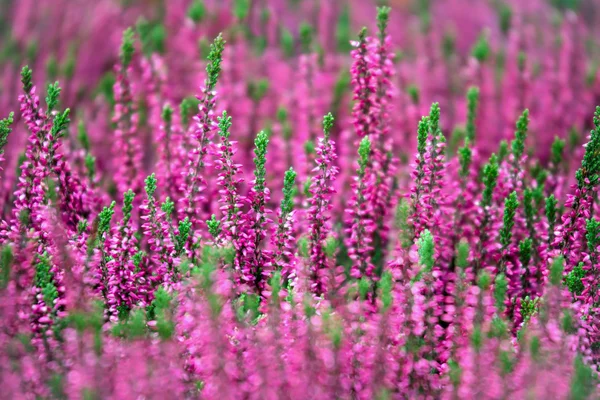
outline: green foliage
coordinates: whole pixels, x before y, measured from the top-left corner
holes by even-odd
[[[442,42],[442,51],[443,55],[446,60],[450,59],[456,52],[456,38],[454,34],[447,32],[443,35]]]
[[[66,58],[61,66],[62,71],[63,69],[63,74],[67,79],[71,79],[74,75],[77,61],[77,49],[75,45],[70,45],[68,53]]]
[[[519,242],[519,258],[524,268],[528,266],[531,259],[532,245],[532,239],[530,238],[526,238]]]
[[[164,53],[165,49],[166,31],[165,27],[160,21],[151,22],[141,17],[136,26],[140,39],[142,52],[147,56],[149,56],[153,53]]]
[[[61,90],[61,89],[57,80],[55,83],[51,84],[48,85],[47,90],[47,95],[45,99],[46,100],[47,108],[47,114],[51,113],[54,109],[58,102],[58,98],[60,94]]]
[[[371,142],[368,137],[364,137],[361,141],[359,145],[359,149],[358,151],[359,157],[358,161],[360,169],[359,170],[359,176],[364,176],[365,170],[368,165],[371,152]]]
[[[33,86],[32,79],[32,70],[27,65],[22,68],[21,73],[21,81],[24,92],[28,94],[31,90]]]
[[[537,214],[537,210],[535,209],[533,201],[534,199],[534,191],[529,188],[525,188],[523,201],[524,211],[525,216],[528,223],[533,223],[534,220]]]
[[[308,239],[304,236],[298,240],[298,252],[300,256],[304,258],[308,258],[309,254],[309,243]]]
[[[51,264],[49,256],[45,252],[45,254],[37,256],[37,262],[35,266],[35,274],[34,283],[42,292],[44,301],[48,307],[52,309],[54,305],[54,301],[58,298],[58,292],[53,281],[53,275],[51,271]]]
[[[586,221],[586,237],[588,249],[589,253],[593,254],[597,254],[597,248],[600,242],[600,221],[593,218],[591,218]]]
[[[504,2],[499,4],[498,10],[499,24],[501,32],[506,36],[511,28],[513,12],[509,5]]]
[[[4,153],[4,148],[8,141],[8,137],[12,131],[12,125],[14,121],[14,113],[10,112],[8,117],[0,120],[0,155]]]
[[[383,312],[388,311],[393,301],[392,295],[393,279],[390,271],[385,271],[382,275],[381,279],[379,283],[379,287],[381,291],[382,310]]]
[[[330,111],[329,113],[324,116],[323,121],[323,129],[324,135],[326,140],[329,140],[330,134],[333,127],[334,122],[334,118]]]
[[[590,139],[586,146],[581,168],[576,172],[576,176],[579,187],[594,187],[598,182],[598,175],[600,172],[600,106],[597,105],[593,120],[594,124],[594,129],[591,130]]]
[[[522,300],[520,312],[522,316],[524,321],[528,321],[531,317],[533,315],[538,311],[540,302],[538,297],[533,299],[527,296]]]
[[[170,198],[168,197],[167,197],[161,206],[161,210],[168,216],[170,216],[174,210],[174,204]]]
[[[248,13],[249,13],[251,4],[251,0],[234,0],[233,4],[233,8],[232,12],[235,17],[240,21],[247,17]]]
[[[251,98],[256,102],[257,102],[264,98],[269,88],[269,80],[263,78],[255,81],[250,81],[248,84],[248,93]]]
[[[584,289],[584,285],[582,281],[586,274],[583,268],[583,263],[580,263],[572,269],[572,271],[567,274],[565,278],[565,283],[569,291],[575,295],[580,295]]]
[[[487,207],[491,205],[492,198],[493,192],[497,184],[498,174],[499,174],[498,169],[498,159],[496,155],[492,154],[488,163],[484,166],[483,171],[483,177],[484,189],[482,195],[482,207]]]
[[[299,31],[300,41],[303,54],[304,53],[308,53],[311,51],[311,47],[313,40],[313,36],[314,34],[312,26],[304,22],[300,24]]]
[[[128,223],[131,218],[131,214],[133,209],[133,202],[135,195],[134,191],[130,189],[128,191],[124,193],[123,208],[123,226],[124,226]]]
[[[254,155],[255,153],[254,162],[255,166],[254,173],[255,180],[254,187],[257,192],[263,192],[265,183],[266,167],[265,169],[266,160],[267,148],[269,141],[267,133],[263,129],[257,136],[254,142],[255,144]]]
[[[148,197],[148,198],[153,197],[156,191],[157,187],[157,180],[155,174],[156,173],[153,173],[145,179],[145,191]]]
[[[222,56],[224,49],[225,41],[220,33],[212,43],[210,47],[210,51],[208,57],[208,63],[206,67],[207,76],[206,85],[209,92],[214,90],[221,70]]]
[[[429,131],[429,123],[430,125],[429,117],[424,116],[419,123],[418,128],[418,152],[422,158],[426,149],[427,140]]]
[[[481,270],[478,275],[477,282],[478,287],[482,290],[487,290],[490,286],[491,282],[491,278],[488,272],[484,270]]]
[[[447,148],[447,153],[450,155],[460,152],[459,145],[460,143],[464,143],[464,147],[467,147],[466,132],[463,126],[455,126],[451,133],[449,142]],[[460,158],[460,153],[459,156]]]
[[[383,6],[381,7],[377,7],[377,25],[379,32],[379,38],[380,42],[384,42],[383,41],[387,35],[387,29],[389,21],[389,15],[391,11],[391,8],[387,6]]]
[[[90,147],[90,141],[88,133],[84,123],[81,119],[78,124],[78,138],[79,142],[84,150],[89,153]]]
[[[328,258],[333,258],[338,250],[339,246],[339,244],[338,240],[334,237],[330,236],[326,238],[323,249],[325,253]]]
[[[565,146],[565,141],[557,137],[555,137],[551,147],[551,163],[556,167],[557,167],[562,164],[563,158],[563,154]]]
[[[459,365],[456,361],[452,360],[448,360],[449,372],[449,377],[454,387],[458,387],[460,384],[462,375],[462,371]]]
[[[283,198],[281,202],[281,211],[282,215],[287,215],[292,211],[294,203],[294,196],[296,191],[295,184],[295,180],[297,175],[291,166],[290,169],[285,172],[284,180],[283,193]]]
[[[503,139],[500,143],[498,153],[498,159],[500,164],[504,160],[505,160],[509,153],[509,146],[507,141]]]
[[[55,79],[57,77],[59,68],[58,62],[54,54],[50,54],[47,59],[46,64],[46,74],[48,79],[51,80]]]
[[[465,145],[458,150],[459,161],[460,165],[460,173],[459,171],[461,177],[466,178],[469,174],[470,167],[472,162],[472,152],[469,139],[465,139]]]
[[[525,143],[527,136],[529,121],[529,112],[526,108],[522,114],[517,121],[516,126],[515,139],[511,142],[512,153],[514,157],[515,162],[518,162],[524,152],[525,147]]]
[[[101,238],[102,236],[109,231],[110,227],[111,220],[114,214],[114,208],[116,203],[113,201],[109,207],[104,207],[102,211],[98,214],[98,234]]]
[[[503,273],[499,273],[496,277],[494,287],[494,292],[495,306],[499,313],[503,312],[505,307],[504,304],[506,300],[506,295],[508,288],[508,282],[505,275]]]
[[[109,72],[105,73],[98,84],[96,91],[97,94],[102,94],[105,98],[109,105],[113,106],[115,104],[114,95],[114,85],[116,80],[115,76],[113,72],[109,71]]]
[[[564,257],[560,256],[554,259],[551,265],[550,271],[549,278],[550,283],[555,286],[559,286],[561,285],[564,268]]]
[[[345,4],[340,13],[338,19],[336,29],[336,34],[337,48],[339,52],[346,53],[351,50],[350,39],[352,34],[351,31],[351,21],[350,8],[348,4]]]
[[[203,0],[193,0],[187,11],[187,15],[193,22],[197,24],[203,20],[206,15],[207,11],[206,12],[206,7]]]
[[[470,87],[467,92],[467,111],[466,132],[466,136],[470,143],[474,143],[476,134],[476,126],[475,124],[477,109],[479,102],[479,88],[475,87]]]
[[[96,172],[96,166],[95,161],[96,163],[96,158],[89,153],[85,154],[84,163],[87,170],[87,174],[90,180],[94,180]]]
[[[417,242],[420,264],[424,266],[426,271],[430,271],[433,267],[434,263],[434,238],[429,230],[424,230],[421,234]]]
[[[195,96],[191,96],[183,99],[180,105],[180,112],[183,125],[188,125],[191,120],[191,117],[197,113],[199,104],[200,104],[199,100]]]
[[[492,319],[489,333],[488,334],[489,337],[502,338],[506,338],[508,333],[508,325],[506,321],[501,317],[499,315],[495,315]]]
[[[585,364],[580,356],[577,356],[574,361],[574,372],[571,379],[571,400],[585,400],[591,398],[597,384],[597,379],[592,369]]]
[[[399,238],[402,248],[407,249],[412,245],[410,234],[411,230],[409,220],[411,209],[410,203],[402,198],[396,209],[395,216],[395,225],[399,232]]]
[[[169,104],[166,104],[163,108],[162,110],[161,117],[166,124],[169,125],[172,123],[172,118],[174,110],[173,109]]]
[[[545,203],[545,210],[546,216],[548,220],[550,228],[549,230],[552,231],[554,226],[555,226],[557,215],[557,201],[553,194],[546,198]]]
[[[130,64],[132,60],[135,49],[135,34],[133,29],[130,27],[123,32],[122,42],[120,50],[120,56],[123,67],[127,68]]]
[[[144,337],[147,333],[147,322],[144,313],[142,309],[127,310],[126,308],[121,308],[119,315],[119,323],[113,326],[112,330],[112,334],[116,336],[132,340]]]
[[[310,155],[315,153],[315,145],[314,141],[310,140],[309,140],[305,142],[304,146],[304,150],[307,155]]]
[[[161,286],[155,291],[155,297],[150,306],[148,312],[148,317],[152,317],[156,322],[156,329],[159,335],[163,339],[168,339],[172,337],[175,326],[173,321],[169,317],[171,307],[173,300],[173,295],[168,292]]]
[[[478,352],[481,350],[483,343],[483,335],[480,327],[479,326],[475,326],[471,337],[471,342],[476,352]]]
[[[563,315],[561,321],[561,327],[563,331],[569,334],[572,334],[576,333],[577,329],[575,325],[575,322],[572,314],[569,309],[565,309],[564,311],[563,309]]]
[[[519,204],[516,191],[514,191],[505,199],[505,204],[503,220],[503,225],[500,231],[500,242],[504,248],[509,247],[512,237],[512,230],[514,226],[516,210]]]
[[[0,251],[0,289],[5,288],[9,282],[12,262],[13,262],[13,252],[11,246],[4,246]]]
[[[468,267],[469,263],[468,259],[469,255],[469,244],[465,241],[460,241],[457,247],[456,264],[456,266],[462,270],[466,269]]]
[[[476,59],[481,63],[482,63],[489,59],[491,55],[491,49],[490,45],[489,40],[485,33],[480,35],[471,52],[472,56]]]
[[[62,112],[58,112],[54,117],[52,126],[51,133],[55,140],[63,136],[70,122],[69,116],[70,112],[69,107]]]
[[[549,0],[549,1],[552,5],[560,10],[578,10],[579,7],[582,2],[582,0]]]
[[[371,287],[371,281],[367,278],[363,276],[362,278],[358,280],[358,290],[360,299],[364,301],[366,299]]]
[[[420,100],[420,95],[419,88],[415,85],[408,85],[407,90],[407,92],[411,100],[412,100],[413,104],[419,104]]]
[[[209,232],[214,239],[215,239],[220,235],[221,231],[221,221],[217,220],[215,215],[213,214],[210,219],[206,221],[206,223],[208,227]]]
[[[189,237],[192,225],[192,224],[188,217],[185,217],[185,219],[179,222],[178,229],[178,233],[175,237],[175,248],[176,254],[181,255],[185,249],[185,245]]]
[[[292,57],[294,54],[294,38],[292,33],[286,28],[281,28],[280,44],[281,48],[284,55],[288,58]]]
[[[229,117],[227,113],[224,109],[222,116],[217,118],[218,122],[219,132],[219,136],[225,139],[229,138],[230,134],[229,130],[232,124],[230,115]]]
[[[434,137],[439,135],[441,132],[439,125],[441,112],[440,108],[439,103],[435,102],[431,105],[429,116],[429,122],[428,126],[431,133]]]

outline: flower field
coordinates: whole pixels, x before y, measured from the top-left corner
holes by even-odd
[[[421,0],[0,0],[0,317],[0,399],[594,399],[600,397],[600,93],[600,0]]]

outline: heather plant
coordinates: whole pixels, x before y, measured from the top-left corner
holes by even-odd
[[[414,1],[321,1],[270,0],[261,2],[204,0],[71,2],[0,1],[0,315],[0,379],[3,398],[28,399],[279,399],[326,399],[597,398],[600,368],[600,221],[597,189],[600,179],[600,93],[597,4],[593,1]]]

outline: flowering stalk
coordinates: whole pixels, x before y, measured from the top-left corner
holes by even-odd
[[[143,301],[139,294],[139,289],[135,278],[136,266],[134,262],[134,255],[138,252],[137,245],[137,240],[134,235],[132,216],[133,204],[135,193],[130,189],[124,194],[123,207],[123,217],[118,227],[112,231],[105,244],[108,248],[108,259],[106,263],[107,278],[106,283],[106,300],[107,318],[112,322],[117,322],[119,318],[123,318],[138,302]]]
[[[246,250],[247,254],[243,262],[241,273],[246,283],[251,287],[260,295],[264,289],[265,285],[265,278],[268,274],[266,267],[270,261],[271,253],[261,248],[263,242],[266,236],[267,231],[266,227],[269,223],[267,204],[269,200],[269,191],[265,184],[265,179],[266,171],[265,167],[266,161],[267,147],[269,140],[265,131],[261,131],[257,136],[255,140],[254,163],[255,164],[253,185],[246,200],[252,211],[247,215],[245,223],[247,231],[247,238],[250,242],[246,244]]]
[[[12,132],[11,126],[14,120],[14,114],[12,111],[7,118],[0,120],[0,164],[2,164],[4,160],[4,156],[5,148],[9,134]]]
[[[116,127],[115,133],[116,145],[119,149],[117,153],[121,158],[118,165],[116,185],[119,192],[123,193],[130,188],[137,194],[141,189],[141,182],[140,175],[142,171],[141,157],[142,153],[138,131],[138,116],[133,97],[131,80],[132,68],[131,64],[134,52],[134,31],[130,28],[124,31],[120,55],[120,63],[116,67],[117,78],[114,85],[115,103],[113,122]]]
[[[361,141],[358,151],[359,157],[358,163],[359,167],[354,185],[354,194],[352,199],[349,203],[349,207],[346,211],[348,214],[348,226],[348,254],[353,263],[350,270],[350,275],[357,280],[364,276],[374,280],[374,271],[375,267],[371,261],[370,254],[372,250],[372,234],[375,230],[375,225],[371,218],[372,214],[370,204],[370,189],[367,177],[372,177],[372,175],[367,173],[367,168],[372,153],[371,146],[371,142],[368,137],[364,137]]]
[[[590,213],[593,203],[594,196],[598,182],[600,170],[600,160],[598,156],[600,153],[600,106],[598,106],[593,118],[594,126],[590,134],[590,140],[585,147],[585,153],[582,161],[581,168],[576,171],[576,178],[577,182],[574,186],[575,191],[574,194],[569,194],[565,203],[565,208],[571,209],[563,214],[560,226],[554,240],[554,245],[565,258],[565,271],[569,273],[580,260],[581,243],[577,238],[577,232],[583,229],[587,217]]]
[[[372,139],[375,144],[373,148],[373,169],[371,173],[375,172],[373,193],[371,201],[373,205],[372,217],[378,227],[373,234],[372,260],[378,270],[375,274],[380,275],[385,257],[389,239],[388,235],[390,227],[386,218],[392,202],[392,187],[396,164],[396,159],[392,156],[394,144],[389,129],[392,120],[390,110],[393,97],[393,91],[392,80],[394,76],[394,68],[392,60],[394,54],[390,52],[391,38],[387,32],[391,7],[377,7],[377,25],[379,30],[377,44],[374,50],[377,63],[374,69],[377,73],[376,92],[376,106],[372,110],[377,125],[376,134]]]
[[[272,237],[272,244],[275,249],[273,256],[273,264],[277,272],[280,271],[282,279],[287,280],[295,277],[296,273],[295,268],[295,263],[293,251],[295,244],[293,235],[294,221],[294,201],[296,173],[291,167],[286,173],[284,177],[283,196],[280,205],[276,228]]]
[[[330,112],[323,118],[323,127],[324,137],[319,139],[319,144],[316,150],[317,154],[315,176],[311,181],[310,192],[312,196],[310,200],[309,218],[310,262],[310,291],[317,295],[321,295],[326,292],[327,284],[326,272],[327,268],[327,259],[324,249],[324,241],[330,230],[328,223],[330,218],[329,213],[331,206],[331,197],[335,192],[332,185],[338,173],[338,169],[334,164],[337,157],[335,151],[335,143],[330,139],[330,135],[334,119]]]
[[[208,58],[208,64],[206,68],[207,76],[199,98],[199,112],[196,118],[197,126],[193,136],[196,141],[195,147],[189,154],[185,185],[181,190],[185,192],[184,205],[184,213],[190,218],[193,227],[199,226],[202,219],[199,215],[199,194],[205,185],[204,180],[200,174],[206,163],[205,157],[208,152],[208,146],[216,125],[214,118],[214,111],[216,100],[216,95],[215,88],[221,69],[222,56],[225,42],[220,34],[213,42]],[[194,235],[190,235],[190,241]]]

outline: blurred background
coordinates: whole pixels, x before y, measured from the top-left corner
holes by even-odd
[[[363,25],[376,35],[376,6],[389,5],[392,9],[389,31],[395,56],[395,127],[399,154],[414,152],[414,137],[419,116],[426,113],[432,101],[440,101],[447,138],[458,143],[465,117],[464,99],[467,86],[481,87],[481,108],[477,131],[490,139],[491,152],[499,141],[512,135],[516,118],[525,106],[531,108],[533,143],[543,160],[554,137],[572,138],[574,144],[582,141],[594,105],[600,102],[598,79],[600,0],[182,0],[0,0],[0,113],[18,110],[19,71],[27,63],[33,70],[37,87],[59,80],[62,87],[61,102],[72,109],[75,121],[85,119],[99,167],[110,171],[110,116],[113,104],[114,69],[124,28],[134,27],[139,38],[134,67],[142,130],[152,133],[152,97],[156,100],[158,113],[166,102],[176,107],[187,97],[192,102],[204,79],[205,58],[211,41],[221,31],[227,40],[219,108],[227,108],[236,122],[242,149],[250,152],[256,131],[277,121],[278,111],[286,110],[293,131],[301,129],[303,123],[318,131],[318,120],[305,122],[295,108],[314,108],[314,117],[331,110],[343,117],[351,105],[349,78],[351,42]],[[8,149],[23,149],[25,134],[12,134]],[[301,55],[315,55],[315,69],[307,69]],[[8,163],[15,164],[19,151],[7,152]],[[152,165],[152,155],[146,157],[147,166]],[[337,135],[345,128],[341,121]]]

